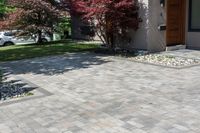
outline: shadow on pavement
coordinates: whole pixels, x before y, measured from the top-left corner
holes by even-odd
[[[62,73],[70,71],[79,69],[83,69],[88,68],[93,65],[99,65],[110,62],[111,61],[109,61],[102,59],[100,55],[87,53],[71,53],[69,54],[68,54],[60,56],[52,56],[40,58],[35,58],[31,59],[8,62],[7,62],[0,64],[1,67],[5,69],[9,69],[13,71],[11,72],[14,74],[24,74],[29,73],[38,74],[51,75],[62,74]]]

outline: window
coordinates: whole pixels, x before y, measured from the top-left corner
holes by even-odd
[[[190,0],[189,11],[189,31],[196,31],[200,32],[200,7],[199,9],[200,5],[200,0]]]
[[[11,32],[6,32],[5,31],[4,36],[12,36],[15,35]]]

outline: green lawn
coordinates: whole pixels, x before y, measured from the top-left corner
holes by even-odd
[[[10,61],[17,60],[26,59],[30,58],[47,56],[52,55],[56,55],[63,54],[69,52],[82,52],[93,51],[99,48],[99,46],[94,44],[89,44],[79,43],[71,41],[68,41],[64,43],[51,44],[41,45],[34,44],[36,45],[17,45],[2,47],[0,47],[0,62],[6,61]]]

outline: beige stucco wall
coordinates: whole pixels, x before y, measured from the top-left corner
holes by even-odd
[[[132,47],[136,49],[145,49],[151,52],[164,51],[166,48],[166,42],[165,37],[166,31],[160,31],[158,30],[158,26],[161,24],[166,24],[166,12],[165,8],[161,7],[160,4],[160,0],[138,0],[140,4],[140,16],[142,17],[143,21],[140,26],[140,29],[136,32],[132,32],[132,36],[133,40],[132,43]],[[189,0],[187,0],[187,9],[186,13],[187,16],[185,22],[186,20],[186,36],[185,41],[188,48],[196,49],[200,49],[200,32],[189,32],[188,30],[188,26]]]
[[[166,47],[165,40],[165,31],[162,31],[158,30],[158,26],[161,25],[166,24],[166,19],[165,8],[160,6],[160,0],[149,0],[149,20],[148,24],[149,28],[148,33],[148,50],[151,51],[164,51]]]
[[[189,11],[189,0],[187,0],[187,10],[186,14],[187,12],[186,23],[186,44],[188,48],[195,49],[200,49],[200,32],[189,32],[188,29],[188,25]]]
[[[162,24],[165,24],[165,10],[164,8],[160,6],[160,0],[139,0],[140,8],[140,16],[142,17],[143,21],[140,25],[140,29],[134,33],[133,34],[133,48],[138,49],[145,49],[151,52],[154,52],[161,51],[165,50],[165,31],[160,31],[158,30],[158,26]]]
[[[145,1],[139,0],[140,8],[139,14],[142,19],[143,22],[140,24],[140,28],[135,32],[133,31],[131,32],[132,36],[132,45],[134,49],[140,49],[147,50],[148,48],[147,29],[148,31],[148,0],[143,0]]]

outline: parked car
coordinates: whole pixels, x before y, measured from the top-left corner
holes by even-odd
[[[37,35],[30,35],[26,34],[22,35],[18,35],[18,34],[20,31],[15,30],[13,31],[6,31],[0,32],[0,46],[14,45],[19,44],[27,44],[36,43],[38,39]],[[51,40],[49,36],[47,35],[43,35],[42,41],[45,42],[47,42]]]

